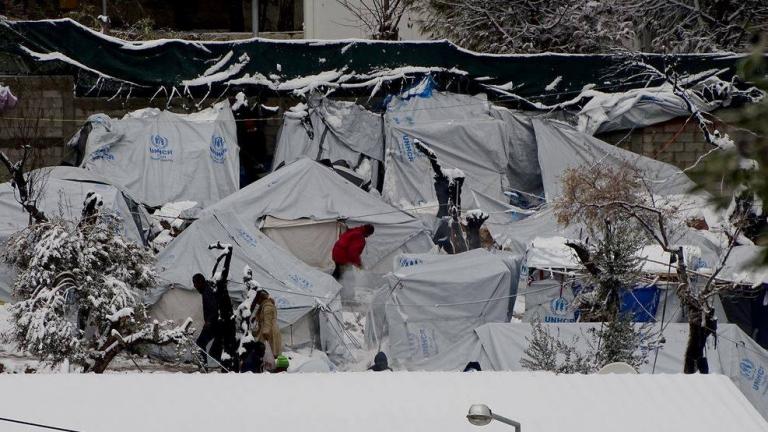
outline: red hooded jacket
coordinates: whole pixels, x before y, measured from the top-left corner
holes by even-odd
[[[365,226],[361,226],[347,230],[341,235],[335,244],[332,251],[332,257],[335,263],[339,265],[352,264],[359,266],[361,265],[361,255],[366,245]]]

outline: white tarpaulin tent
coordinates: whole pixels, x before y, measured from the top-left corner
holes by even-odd
[[[556,121],[532,119],[538,147],[538,158],[541,169],[545,198],[550,202],[561,194],[561,178],[567,169],[580,167],[590,164],[602,163],[617,166],[627,163],[643,172],[654,194],[661,195],[681,195],[689,193],[694,184],[680,169],[668,164],[621,149]]]
[[[100,176],[78,168],[68,167],[52,167],[37,170],[29,174],[40,179],[43,185],[43,194],[37,199],[37,207],[48,217],[76,221],[80,219],[84,200],[87,193],[92,191],[101,195],[104,205],[104,210],[112,212],[121,219],[121,232],[126,238],[139,244],[144,244],[145,232],[149,225],[148,216],[141,206],[136,205],[129,196],[117,187],[110,185],[108,181]],[[9,183],[2,183],[0,187],[0,244],[29,225],[29,216],[16,200],[14,190]],[[0,263],[0,301],[10,301],[10,292],[16,273],[4,263]]]
[[[295,107],[284,115],[283,123],[277,141],[273,163],[275,168],[285,163],[290,163],[302,157],[318,160],[328,159],[335,163],[341,160],[346,162],[349,167],[356,168],[359,164],[361,155],[383,162],[382,116],[369,111],[352,102],[338,101],[323,98],[319,100],[310,99],[311,109],[303,105]]]
[[[268,175],[204,210],[203,214],[221,210],[232,210],[251,230],[260,227],[262,218],[271,217],[262,227],[265,233],[277,242],[286,246],[288,250],[312,263],[328,263],[333,245],[338,237],[334,237],[337,221],[343,221],[350,226],[373,224],[376,232],[367,239],[367,245],[362,256],[363,268],[385,274],[391,270],[391,257],[401,252],[426,252],[433,247],[429,233],[421,221],[355,186],[326,166],[307,158],[300,159]],[[290,239],[301,241],[294,244]]]
[[[188,317],[194,318],[196,329],[202,328],[202,306],[200,296],[192,286],[192,275],[199,272],[212,279],[211,272],[219,252],[209,250],[207,245],[219,242],[232,244],[234,248],[228,287],[231,296],[235,302],[241,301],[244,295],[242,280],[243,269],[247,264],[253,271],[253,278],[274,298],[278,311],[278,321],[284,337],[283,341],[286,346],[315,345],[333,354],[340,346],[339,336],[340,285],[330,276],[312,268],[282,249],[251,225],[246,223],[234,212],[216,210],[211,212],[195,222],[158,255],[156,267],[161,285],[148,296],[148,303],[152,304],[151,312],[154,318],[182,321]]]
[[[483,372],[479,373],[348,373],[326,374],[40,374],[0,375],[0,385],[13,391],[0,392],[0,400],[7,417],[80,431],[136,432],[177,430],[181,422],[185,432],[238,431],[260,428],[290,431],[331,430],[335,432],[384,432],[416,430],[420,432],[511,432],[510,426],[494,421],[480,429],[469,424],[465,416],[470,404],[486,404],[496,413],[520,422],[524,432],[549,432],[566,430],[570,432],[765,432],[768,424],[726,377],[715,375],[559,375],[540,373]],[[31,432],[30,426],[3,422],[3,432]]]
[[[506,254],[493,254],[481,248],[467,252],[454,255],[406,254],[397,257],[395,270],[386,276],[387,282],[375,296],[368,314],[366,333],[369,346],[377,346],[388,334],[390,354],[394,360],[405,363],[421,360],[438,354],[482,323],[507,321],[510,311],[510,299],[514,292],[518,276],[519,258]]]
[[[91,128],[84,151],[82,166],[92,172],[107,176],[116,184],[125,187],[137,200],[155,207],[169,202],[194,201],[204,206],[211,204],[239,189],[240,165],[235,120],[227,101],[196,113],[184,115],[156,109],[146,109],[129,113],[121,119],[112,119],[102,114],[91,116],[89,120]]]
[[[519,323],[482,325],[440,354],[409,367],[413,370],[446,371],[462,370],[470,360],[479,362],[483,371],[525,371],[520,362],[529,343],[526,339],[531,336],[532,328],[530,324]],[[762,348],[734,324],[720,324],[718,328],[717,344],[711,336],[707,343],[707,356],[711,373],[727,375],[764,417],[768,418],[768,352]],[[683,361],[688,339],[688,324],[669,323],[664,325],[663,337],[667,340],[658,351],[658,359],[653,351],[649,355],[649,362],[640,368],[640,374],[651,373],[656,359],[655,374],[682,373]],[[598,323],[571,323],[567,324],[543,324],[552,334],[569,343],[575,335],[579,337],[577,345],[582,352],[586,351],[588,339],[587,330],[601,325]],[[659,329],[658,323],[649,330],[656,333]]]
[[[490,105],[485,98],[436,92],[427,92],[407,98],[395,98],[388,104],[385,119],[385,175],[383,195],[388,202],[403,208],[437,204],[433,183],[433,172],[428,160],[414,145],[414,140],[418,140],[435,152],[443,169],[460,169],[465,175],[462,203],[463,207],[472,208],[474,204],[472,189],[499,200],[504,200],[503,191],[509,187],[508,169],[509,159],[507,145],[510,141],[507,123],[490,115]]]

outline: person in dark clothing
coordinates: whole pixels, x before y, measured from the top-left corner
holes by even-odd
[[[388,365],[388,358],[384,352],[378,352],[374,358],[374,364],[367,369],[376,372],[387,371],[393,371]]]
[[[249,372],[254,373],[263,373],[263,359],[266,351],[266,347],[264,343],[260,341],[254,341],[244,344],[245,352],[240,368],[241,373]]]
[[[216,277],[215,286],[215,290],[216,302],[218,310],[218,323],[215,328],[216,334],[216,339],[220,341],[222,350],[221,361],[222,366],[231,371],[237,371],[238,362],[236,360],[237,341],[236,338],[236,328],[233,305],[227,288],[229,271],[233,250],[232,245],[222,245],[219,241],[218,243],[209,246],[209,249],[220,249],[225,251],[218,258],[212,273]],[[217,270],[219,265],[223,260],[222,271],[217,275]]]
[[[212,283],[205,278],[202,274],[198,273],[192,277],[193,284],[195,288],[200,294],[202,298],[204,325],[195,343],[200,347],[203,364],[207,363],[206,353],[217,361],[221,362],[221,342],[217,337],[218,334],[219,310],[216,297]],[[208,344],[211,344],[211,348],[208,352]]]

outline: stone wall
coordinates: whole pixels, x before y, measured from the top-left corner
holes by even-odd
[[[696,120],[683,118],[677,118],[666,122],[633,131],[620,131],[597,135],[597,137],[605,141],[639,154],[672,164],[682,169],[687,168],[695,164],[700,157],[712,149],[711,145],[706,142]],[[738,111],[725,109],[717,112],[710,129],[716,129],[727,134],[734,139],[748,139],[743,132],[729,125],[729,120],[738,115]]]

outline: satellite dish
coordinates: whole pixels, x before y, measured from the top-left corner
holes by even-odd
[[[597,373],[602,375],[609,374],[639,374],[633,367],[628,364],[624,362],[615,362],[606,365],[601,368]]]

